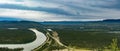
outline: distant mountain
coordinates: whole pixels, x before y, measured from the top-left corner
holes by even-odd
[[[59,25],[57,24],[64,25],[70,25],[75,24],[76,26],[76,24],[89,23],[120,23],[120,19],[105,19],[107,20],[97,21],[50,21],[40,22],[41,24],[46,25]]]
[[[19,28],[23,29],[30,28],[43,28],[43,25],[37,22],[29,21],[0,21],[0,28]]]
[[[40,22],[41,24],[46,25],[57,25],[55,24],[60,25],[58,24],[62,25],[66,25],[70,24],[68,25],[73,24],[78,24],[83,22],[77,21],[47,21],[45,22]]]
[[[21,18],[17,19],[19,18],[14,18],[4,17],[0,17],[0,21],[19,21],[24,19],[19,19]]]
[[[43,28],[47,25],[78,25],[83,24],[96,23],[106,23],[104,24],[109,23],[120,23],[120,19],[105,19],[107,20],[99,21],[49,21],[41,22],[27,21],[24,20],[20,21],[8,21],[4,20],[0,21],[0,29],[3,28],[23,28],[21,29],[30,28]]]
[[[105,19],[107,20],[103,20],[103,22],[120,22],[120,19]]]

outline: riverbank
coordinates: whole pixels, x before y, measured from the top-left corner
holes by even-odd
[[[24,44],[0,44],[1,49],[2,47],[6,47],[11,49],[20,48],[24,48],[24,50],[22,51],[30,51],[34,49],[39,46],[45,42],[47,38],[43,33],[38,31],[37,29],[32,28],[28,29],[32,31],[36,34],[36,40],[30,43]]]

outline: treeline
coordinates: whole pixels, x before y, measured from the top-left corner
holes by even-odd
[[[24,49],[22,48],[17,48],[13,49],[5,48],[0,48],[0,51],[22,51]]]

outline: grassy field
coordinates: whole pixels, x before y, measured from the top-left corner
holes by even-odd
[[[65,30],[61,29],[57,30],[56,28],[56,30],[59,34],[61,41],[65,44],[69,46],[69,45],[72,46],[76,46],[78,48],[88,48],[92,49],[97,48],[102,48],[106,47],[111,44],[112,40],[112,39],[117,38],[118,39],[118,44],[119,42],[118,46],[120,46],[120,42],[119,39],[120,40],[119,36],[120,38],[120,33],[116,33],[115,35],[115,33],[111,33],[98,31],[84,31],[70,30]]]
[[[4,29],[0,29],[0,44],[22,44],[31,42],[35,40],[36,38],[36,37],[35,33],[29,30],[25,29],[20,29],[14,30]]]

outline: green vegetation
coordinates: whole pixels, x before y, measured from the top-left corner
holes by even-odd
[[[18,48],[14,49],[4,48],[0,48],[0,51],[22,51],[24,49],[22,48]]]
[[[48,42],[37,51],[42,51],[42,50],[46,51],[59,50],[57,51],[61,50],[65,51],[64,50],[72,51],[70,50],[74,51],[78,51],[82,50],[86,51],[84,50],[91,51],[119,51],[120,47],[119,49],[120,45],[120,40],[119,36],[120,38],[120,33],[119,32],[117,33],[112,32],[114,33],[109,33],[113,31],[107,31],[103,30],[99,31],[93,31],[93,30],[97,30],[98,29],[93,29],[92,31],[87,30],[83,29],[85,30],[79,30],[73,29],[75,30],[69,29],[58,29],[54,28],[56,29],[52,29],[58,32],[60,39],[62,43],[67,45],[69,48],[64,48],[66,47],[60,48],[62,47],[57,46],[57,43],[56,45],[54,40],[49,40],[49,42]]]
[[[33,41],[37,38],[36,37],[35,33],[29,30],[25,29],[12,30],[6,29],[0,29],[0,44],[19,44],[28,43]]]
[[[108,47],[112,50],[110,51],[119,51],[118,48],[119,50],[118,46],[118,42],[116,41],[118,41],[116,37],[115,39],[112,39],[112,42],[110,46]]]
[[[70,30],[66,30],[60,29],[62,30],[58,29],[60,30],[57,29],[56,30],[59,34],[60,38],[63,43],[67,45],[71,44],[73,46],[77,46],[79,48],[88,48],[93,49],[98,48],[102,48],[109,45],[111,43],[111,39],[115,38],[115,36],[118,40],[118,43],[120,43],[119,38],[120,40],[119,36],[120,36],[118,32],[118,34],[105,32],[97,31],[84,31]],[[120,44],[117,45],[120,46]]]
[[[116,50],[120,49],[120,23],[118,22],[82,22],[75,24],[76,23],[72,24],[73,23],[65,24],[67,23],[59,24],[50,24],[42,25],[38,23],[34,22],[29,22],[29,23],[25,21],[26,22],[22,21],[24,22],[1,22],[0,28],[2,28],[2,30],[0,30],[0,43],[3,44],[3,43],[7,44],[10,43],[8,44],[24,43],[32,42],[36,37],[34,33],[29,31],[30,30],[26,30],[26,29],[31,28],[35,28],[44,33],[46,33],[45,30],[48,29],[53,29],[53,30],[58,32],[59,36],[60,39],[62,43],[70,47],[72,47],[76,49],[84,49],[100,51],[118,51]],[[41,47],[38,51],[46,50],[49,51],[55,49],[61,49],[57,43],[56,45],[56,43],[51,37],[50,40],[47,41],[42,48]],[[3,28],[8,28],[11,27],[20,28],[20,30],[9,30]],[[3,31],[4,33],[4,34],[2,33]],[[112,43],[111,41],[112,39]]]
[[[53,29],[53,30],[58,32],[61,42],[66,45],[78,49],[84,49],[96,51],[111,51],[113,49],[115,50],[116,48],[120,49],[120,23],[118,22],[112,22],[114,23],[108,22],[83,22],[83,23],[81,22],[76,24],[74,23],[75,24],[71,24],[73,23],[67,24],[62,23],[64,24],[48,24],[44,25],[44,28],[49,29]],[[115,38],[118,40],[114,40],[112,43],[111,40]],[[116,43],[117,46],[115,46]],[[113,43],[114,45],[112,45]]]
[[[5,29],[10,28],[17,28],[22,29],[35,28],[42,28],[43,27],[40,23],[36,22],[28,21],[0,21],[0,28],[3,29],[7,28]]]

